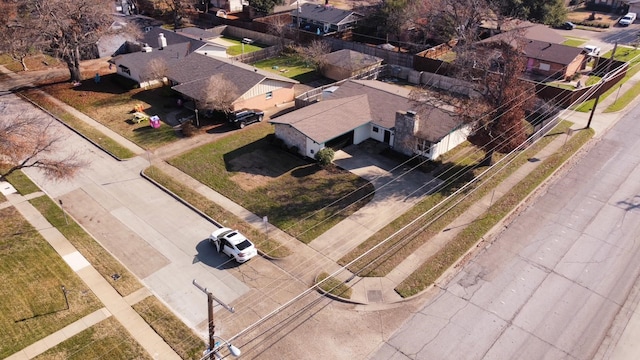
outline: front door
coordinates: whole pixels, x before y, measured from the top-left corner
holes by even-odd
[[[384,133],[384,143],[390,145],[391,134],[389,130],[385,130]]]

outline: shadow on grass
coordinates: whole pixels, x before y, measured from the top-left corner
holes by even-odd
[[[228,172],[241,172],[254,175],[259,175],[272,178],[276,178],[297,168],[308,164],[309,163],[271,144],[269,135],[256,141],[240,147],[223,155],[225,166]]]

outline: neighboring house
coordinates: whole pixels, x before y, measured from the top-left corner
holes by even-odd
[[[141,51],[126,54],[118,55],[109,60],[111,64],[115,65],[117,74],[137,82],[143,88],[156,83],[163,81],[169,68],[179,60],[187,56],[190,52],[190,42],[182,43],[153,48],[149,46],[144,46]]]
[[[167,78],[174,84],[173,89],[188,99],[194,100],[196,107],[200,107],[207,102],[207,91],[211,77],[215,75],[221,74],[235,85],[237,98],[233,103],[233,111],[244,108],[267,109],[294,100],[294,85],[299,82],[240,62],[219,58],[210,57],[197,53],[193,53],[172,64],[167,74]]]
[[[640,13],[640,0],[622,0],[621,3],[627,8],[626,12],[639,13]]]
[[[413,106],[409,99],[408,89],[374,80],[350,80],[341,85],[323,100],[270,120],[275,128],[275,135],[291,147],[295,147],[301,155],[314,158],[318,151],[326,147],[340,147],[352,144],[358,144],[368,139],[373,139],[387,144],[395,150],[408,156],[421,155],[430,159],[435,159],[466,140],[470,127],[462,124],[457,116],[451,112],[434,106],[427,112],[419,114],[408,112]]]
[[[578,48],[564,45],[545,42],[534,40],[530,40],[525,44],[524,53],[527,58],[526,72],[532,73],[545,76],[545,77],[569,79],[581,69],[585,60],[585,54],[582,48]]]
[[[564,39],[562,36],[558,37],[553,31],[545,26],[540,26],[530,23],[523,26],[517,26],[512,29],[480,41],[479,44],[486,44],[500,41],[509,44],[522,46],[523,56],[526,57],[526,72],[537,75],[548,77],[554,80],[560,78],[565,79],[569,79],[585,65],[585,55],[583,49],[560,44]]]
[[[325,34],[338,32],[342,32],[355,26],[365,16],[350,10],[344,10],[325,5],[319,5],[306,3],[301,5],[291,12],[293,20],[293,24],[304,30],[320,34]]]
[[[325,55],[325,60],[321,70],[322,75],[330,79],[337,81],[343,80],[374,69],[380,66],[384,59],[347,49],[343,49]]]
[[[534,23],[517,19],[511,19],[507,20],[504,20],[499,26],[496,20],[490,20],[484,21],[482,27],[488,31],[488,35],[491,35],[490,39],[499,39],[509,42],[509,40],[516,36],[531,40],[535,40],[559,44],[563,43],[566,39],[553,29],[546,25]]]
[[[227,57],[226,51],[226,47],[216,43],[216,39],[220,37],[220,31],[205,30],[193,27],[185,28],[175,31],[155,27],[144,33],[142,43],[153,44],[158,44],[158,37],[161,32],[169,45],[188,42],[192,52],[197,52],[208,56]]]
[[[249,5],[248,1],[244,0],[210,0],[210,6],[209,8],[211,13],[211,9],[219,9],[223,10],[227,13],[237,13],[243,11],[243,6],[247,6]]]

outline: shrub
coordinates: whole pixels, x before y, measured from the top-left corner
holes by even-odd
[[[190,122],[185,122],[181,127],[182,134],[186,137],[190,137],[195,135],[197,131],[197,128]]]
[[[320,164],[320,165],[325,166],[330,165],[333,160],[335,153],[333,149],[326,147],[316,153],[315,158]]]

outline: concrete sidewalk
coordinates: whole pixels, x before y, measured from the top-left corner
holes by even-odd
[[[176,353],[150,326],[131,306],[127,300],[118,294],[115,290],[58,230],[50,224],[38,210],[29,203],[28,199],[18,194],[10,194],[5,197],[40,234],[88,286],[104,305],[104,308],[76,322],[12,355],[8,359],[19,360],[32,358],[72,336],[100,321],[110,316],[114,316],[138,343],[155,359],[181,359]]]

